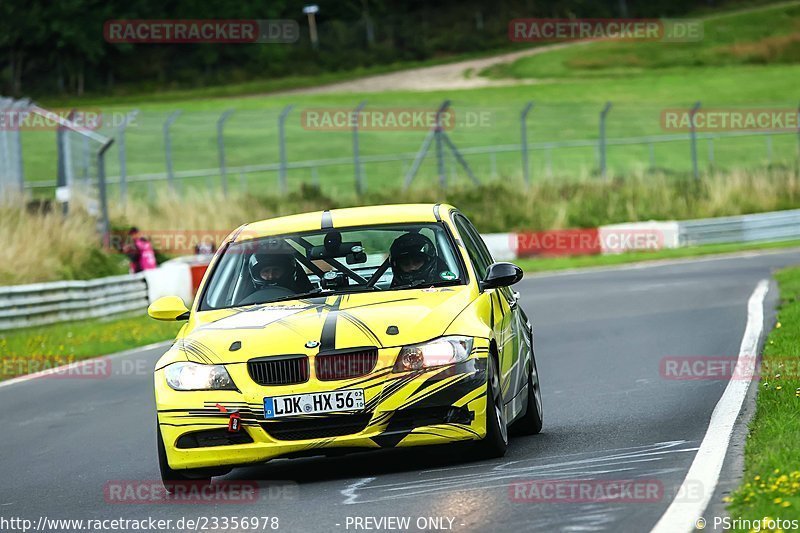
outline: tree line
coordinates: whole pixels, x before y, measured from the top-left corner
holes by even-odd
[[[406,61],[416,61],[457,54],[512,47],[507,32],[509,19],[525,17],[676,17],[701,7],[713,6],[713,0],[700,3],[687,0],[434,0],[317,0],[319,12],[315,14],[320,46],[313,47],[309,38],[309,22],[302,8],[316,0],[187,0],[1,0],[0,5],[0,87],[4,95],[81,95],[85,93],[120,93],[209,86],[297,75],[314,75]],[[292,44],[122,44],[107,42],[104,36],[105,21],[135,19],[291,19],[299,23],[300,39]]]

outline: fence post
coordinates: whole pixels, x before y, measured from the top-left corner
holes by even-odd
[[[285,121],[288,115],[295,105],[289,104],[281,111],[278,124],[279,134],[279,155],[280,159],[279,178],[279,186],[281,194],[286,194],[288,190],[287,181],[287,161],[285,139]]]
[[[690,138],[693,175],[695,180],[699,179],[698,157],[697,152],[697,139],[695,121],[695,115],[701,106],[701,102],[697,101],[690,111]]]
[[[451,104],[451,100],[445,100],[437,111],[435,119],[435,138],[436,146],[437,168],[439,179],[440,188],[445,189],[447,184],[447,179],[445,171],[445,165],[443,147],[441,119],[441,114],[447,110]]]
[[[435,119],[436,123],[435,128],[435,135],[437,162],[437,170],[439,178],[439,184],[442,189],[446,189],[447,183],[447,179],[445,166],[443,138],[441,115],[448,109],[451,104],[451,100],[445,100],[437,111]]]
[[[0,199],[6,194],[6,189],[10,189],[11,175],[11,148],[9,145],[9,140],[11,129],[4,127],[0,129],[0,164]],[[5,114],[7,110],[13,110],[13,100],[4,98],[0,98],[0,113]],[[12,121],[3,116],[4,121],[7,125]]]
[[[179,109],[169,115],[163,126],[163,130],[166,160],[168,184],[171,191],[175,191],[175,182],[173,165],[171,140],[170,131],[171,126],[181,113]]]
[[[24,193],[24,166],[21,131],[18,127],[15,132],[16,146],[16,155],[17,171],[18,185],[20,194]],[[24,99],[17,102],[17,104],[21,110],[26,111],[30,104],[30,100]]]
[[[599,143],[600,173],[601,177],[606,178],[606,117],[612,106],[612,102],[607,102],[600,114],[599,129]]]
[[[105,142],[98,151],[97,159],[98,175],[98,182],[100,199],[101,217],[101,228],[103,245],[109,247],[110,231],[108,208],[106,182],[105,157],[106,152],[114,142],[113,137]]]
[[[120,201],[123,207],[126,205],[127,197],[127,159],[125,139],[125,135],[127,127],[131,121],[135,118],[139,111],[134,109],[132,112],[127,114],[118,128],[118,146],[120,190]]]
[[[356,191],[358,195],[363,194],[364,190],[363,178],[361,170],[360,158],[359,135],[358,121],[360,112],[362,111],[367,102],[363,100],[355,109],[352,114],[353,136],[353,149],[354,165],[356,185]]]
[[[708,146],[708,151],[709,167],[712,171],[714,168],[715,162],[714,141],[714,137],[709,137],[707,140]]]
[[[71,185],[69,177],[70,170],[67,168],[70,166],[68,150],[66,139],[68,129],[63,124],[59,123],[56,131],[57,153],[57,173],[56,198],[58,199],[60,190],[63,199],[62,206],[62,213],[66,216],[69,212],[69,198],[71,191]],[[74,115],[74,109],[67,115],[67,120],[71,121]]]
[[[797,132],[797,147],[796,168],[796,175],[800,178],[800,104],[798,104],[797,113],[797,121],[798,125]]]
[[[90,166],[90,153],[89,138],[85,136],[82,139],[82,179],[84,186],[88,184],[89,180]]]
[[[234,110],[230,109],[222,113],[217,122],[217,140],[219,164],[223,193],[224,197],[228,197],[228,187],[226,161],[225,155],[224,138],[223,132],[225,123],[229,117],[233,114]]]
[[[528,102],[523,109],[520,115],[521,129],[521,150],[523,171],[523,175],[526,185],[530,185],[530,175],[528,151],[527,130],[527,115],[534,106],[534,102]]]

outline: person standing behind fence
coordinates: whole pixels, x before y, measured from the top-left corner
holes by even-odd
[[[123,252],[130,258],[130,269],[131,273],[139,272],[156,268],[157,264],[154,251],[150,240],[140,234],[138,228],[133,227],[128,231],[129,239],[125,246]]]

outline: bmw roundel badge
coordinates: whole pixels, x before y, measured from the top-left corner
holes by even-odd
[[[312,349],[317,347],[321,344],[317,341],[311,340],[312,341],[308,341],[305,345],[306,348]]]

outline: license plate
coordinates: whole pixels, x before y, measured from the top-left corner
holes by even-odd
[[[364,394],[363,389],[350,389],[338,391],[271,397],[264,398],[264,415],[266,419],[305,414],[314,414],[343,411],[352,411],[364,409]]]

